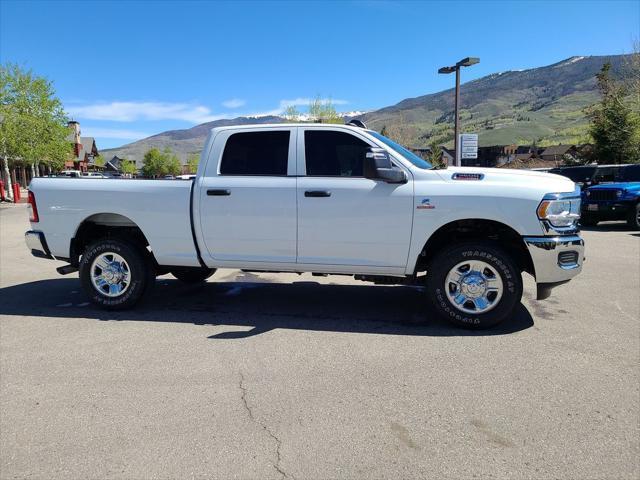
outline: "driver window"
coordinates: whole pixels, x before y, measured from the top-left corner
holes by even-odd
[[[306,171],[307,176],[329,176],[352,177],[363,177],[363,162],[366,152],[370,145],[364,141],[348,133],[328,130],[306,130],[304,134]]]

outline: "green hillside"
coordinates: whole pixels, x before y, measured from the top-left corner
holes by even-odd
[[[540,145],[564,143],[580,143],[588,141],[586,116],[584,110],[598,100],[595,76],[605,62],[612,62],[614,72],[620,74],[624,64],[624,56],[604,57],[574,57],[549,66],[520,71],[511,71],[494,74],[463,84],[461,88],[461,118],[462,132],[478,133],[480,145],[530,144],[535,141]],[[361,118],[371,127],[377,130],[385,128],[400,137],[403,142],[412,146],[427,146],[433,143],[453,144],[454,90],[450,90],[405,100],[393,106],[365,114]]]

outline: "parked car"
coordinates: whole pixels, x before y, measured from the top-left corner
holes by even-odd
[[[108,178],[103,174],[99,172],[82,172],[81,177],[84,178]]]
[[[80,178],[82,174],[83,173],[79,170],[63,170],[56,176],[60,177],[75,178]]]
[[[583,193],[582,212],[581,224],[585,226],[595,226],[599,221],[614,220],[626,220],[630,228],[640,229],[640,164],[609,167],[602,176],[603,182],[589,188]]]
[[[598,165],[583,165],[585,166],[561,167],[554,168],[549,170],[549,173],[565,176],[577,184],[583,190],[592,185],[598,168]]]
[[[250,271],[293,272],[352,275],[358,280],[386,284],[424,284],[425,298],[439,314],[456,325],[477,328],[494,326],[512,315],[520,302],[523,288],[522,273],[527,272],[536,278],[538,299],[548,298],[552,289],[581,273],[585,245],[577,231],[581,194],[572,181],[560,176],[527,171],[463,167],[439,169],[376,131],[349,125],[277,124],[217,127],[210,131],[194,181],[133,180],[124,182],[32,180],[29,195],[32,230],[26,233],[26,243],[34,256],[67,261],[58,271],[63,274],[79,270],[81,283],[92,302],[109,310],[133,307],[158,275],[170,273],[183,282],[203,282],[219,268],[235,268]]]

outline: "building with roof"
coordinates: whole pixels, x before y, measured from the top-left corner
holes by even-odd
[[[96,165],[95,160],[99,154],[94,137],[82,137],[79,122],[75,121],[68,122],[69,134],[68,139],[73,145],[73,158],[65,162],[64,169],[70,169],[79,170],[83,172],[90,170],[102,170],[103,166]]]
[[[555,146],[550,146],[544,149],[539,155],[543,160],[560,162],[566,159],[567,157],[574,158],[578,156],[578,152],[575,145],[553,145]]]

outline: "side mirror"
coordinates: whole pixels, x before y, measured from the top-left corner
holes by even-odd
[[[364,177],[371,179],[379,179],[389,183],[407,183],[407,176],[405,172],[398,168],[394,168],[389,155],[387,151],[381,148],[374,147],[370,147],[365,154],[363,169]]]

